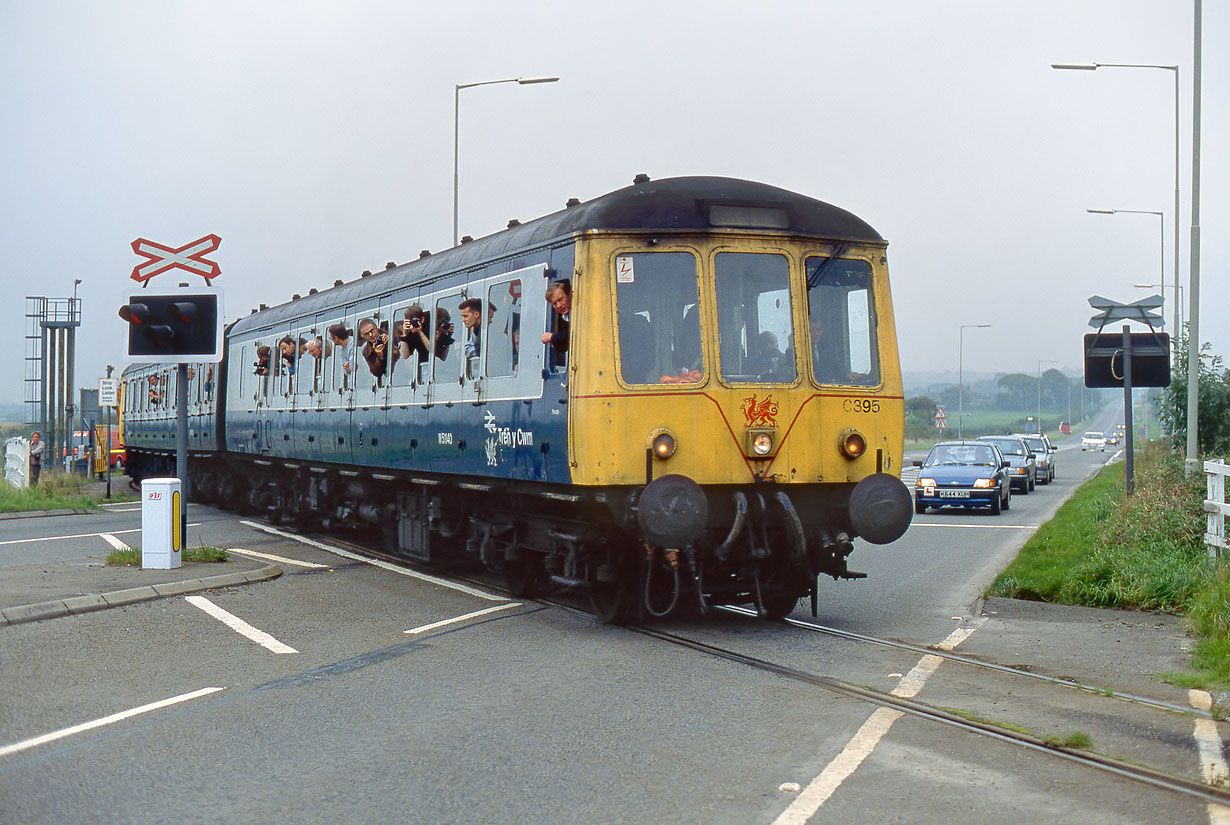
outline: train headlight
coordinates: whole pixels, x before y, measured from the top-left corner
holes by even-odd
[[[675,452],[677,447],[675,439],[671,433],[663,431],[656,434],[652,441],[652,451],[655,457],[660,460],[664,460],[671,457]]]
[[[776,447],[775,432],[774,428],[751,428],[744,431],[744,454],[753,459],[763,459],[771,457]]]
[[[843,454],[849,459],[857,459],[864,455],[867,449],[867,442],[865,437],[855,429],[851,428],[842,432],[839,438],[839,446]]]

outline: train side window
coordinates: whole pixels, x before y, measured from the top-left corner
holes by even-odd
[[[433,338],[434,349],[433,368],[433,379],[436,383],[454,381],[460,376],[463,357],[463,347],[464,331],[454,319],[454,312],[464,297],[461,293],[454,293],[436,300],[434,322],[435,332]]]
[[[699,321],[696,258],[687,252],[652,252],[620,255],[615,257],[616,304],[621,376],[629,384],[695,383],[701,380],[704,369]]]
[[[878,384],[880,380],[871,266],[863,261],[814,256],[807,259],[808,315],[810,345],[813,374],[817,383],[867,385]]]
[[[520,339],[522,280],[516,279],[494,283],[488,290],[485,327],[486,367],[485,374],[490,377],[515,376],[519,360]]]
[[[423,383],[425,376],[424,367],[428,369],[433,345],[433,326],[430,313],[417,301],[393,310],[393,339],[395,346],[393,355],[391,384],[404,386]]]
[[[793,353],[793,333],[788,258],[778,254],[748,253],[721,253],[716,256],[715,269],[720,365],[722,377],[731,382],[793,382],[797,374]]]

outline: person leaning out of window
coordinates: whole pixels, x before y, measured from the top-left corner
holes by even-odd
[[[547,332],[542,335],[541,342],[545,344],[549,344],[558,352],[567,352],[569,348],[569,336],[571,301],[571,284],[569,279],[562,279],[551,282],[548,286],[545,295],[547,301],[559,316],[554,332]]]

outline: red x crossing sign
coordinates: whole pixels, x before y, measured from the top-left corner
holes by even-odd
[[[146,258],[146,262],[134,267],[130,276],[133,280],[144,283],[155,276],[171,269],[178,268],[204,277],[207,283],[212,284],[212,279],[220,275],[220,265],[203,257],[219,248],[221,238],[215,234],[210,234],[178,248],[172,248],[141,238],[134,240],[131,245],[134,252]]]

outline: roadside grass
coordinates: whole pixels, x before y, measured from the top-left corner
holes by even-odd
[[[1031,539],[989,589],[990,595],[1074,605],[1133,609],[1182,615],[1199,640],[1193,652],[1193,674],[1160,674],[1168,680],[1186,687],[1230,686],[1230,562],[1210,559],[1204,545],[1205,515],[1201,509],[1206,487],[1202,473],[1184,479],[1182,459],[1157,442],[1138,454],[1135,464],[1135,493],[1130,499],[1124,493],[1125,466],[1120,462],[1106,468],[1079,489]]]
[[[228,551],[223,548],[208,546],[201,546],[194,548],[187,548],[182,554],[183,562],[202,563],[214,563],[227,561],[229,557]],[[115,550],[107,556],[106,561],[107,566],[126,566],[141,567],[142,553],[140,547],[120,550]]]
[[[20,490],[15,489],[7,483],[0,483],[0,512],[14,512],[68,509],[82,511],[98,510],[98,504],[95,498],[84,491],[84,480],[79,476],[70,474],[45,472],[40,478],[39,486]]]

